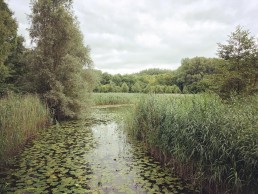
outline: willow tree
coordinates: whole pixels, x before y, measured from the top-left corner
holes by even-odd
[[[72,4],[72,0],[31,0],[32,14],[30,15],[31,25],[29,30],[34,46],[35,46],[32,51],[31,74],[31,80],[33,80],[34,87],[34,91],[41,95],[48,105],[53,111],[53,113],[58,120],[65,119],[70,119],[78,118],[85,103],[85,98],[88,92],[90,92],[92,84],[90,82],[89,76],[93,76],[86,70],[91,68],[92,61],[89,55],[89,48],[84,46],[83,41],[83,36],[79,29],[79,24],[75,17],[71,8]]]

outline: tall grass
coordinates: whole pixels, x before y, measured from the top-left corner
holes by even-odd
[[[216,193],[229,191],[235,193],[253,193],[258,190],[258,96],[244,100],[233,100],[228,104],[222,103],[220,99],[214,96],[202,95],[197,96],[174,98],[163,98],[156,96],[149,96],[138,103],[127,124],[129,133],[138,139],[146,142],[154,152],[159,153],[159,157],[163,158],[167,164],[174,168],[176,172],[195,183],[201,187]]]
[[[95,105],[108,105],[133,104],[137,102],[141,96],[145,94],[131,93],[93,93],[93,94],[92,98]]]
[[[92,94],[93,104],[98,105],[114,105],[131,104],[135,104],[139,102],[140,100],[141,99],[147,96],[148,96],[148,94],[142,93],[94,93]],[[162,98],[177,97],[184,96],[181,94],[156,94],[156,96],[158,96]]]
[[[40,99],[36,96],[31,95],[21,96],[11,95],[5,98],[0,99],[0,164],[2,165],[6,162],[20,150],[25,144],[28,140],[32,138],[36,135],[38,130],[40,130],[46,126],[49,122],[50,115],[48,110],[46,106],[41,103]]]

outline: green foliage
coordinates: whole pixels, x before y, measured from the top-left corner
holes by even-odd
[[[180,94],[181,92],[181,91],[177,85],[173,85],[171,86],[167,86],[165,87],[165,91],[163,92],[168,93]]]
[[[38,97],[30,95],[22,96],[9,95],[9,96],[0,100],[0,160],[2,164],[7,161],[22,148],[27,141],[35,136],[39,130],[42,130],[49,122],[50,117],[49,112],[46,106],[42,104]]]
[[[126,92],[124,93],[129,92],[129,88],[127,84],[125,83],[123,83],[121,87],[123,93],[124,92]]]
[[[249,94],[257,89],[258,69],[258,43],[256,38],[250,35],[250,33],[248,30],[244,30],[241,26],[238,26],[235,31],[230,34],[226,44],[218,44],[219,48],[218,49],[218,53],[219,57],[220,57],[226,61],[225,66],[226,71],[222,72],[224,76],[223,82],[221,86],[221,90],[219,92],[220,95],[228,98],[232,92],[236,92],[238,94]]]
[[[113,75],[106,73],[101,73],[100,71],[100,81],[97,85],[94,90],[94,92],[105,92],[103,93],[112,92],[123,92],[142,93],[140,92],[149,93],[181,93],[181,92],[176,85],[175,72],[170,70],[151,69],[135,74],[125,75],[121,75],[119,74]],[[124,92],[123,89],[123,83],[124,83],[128,86],[128,90],[124,88]],[[172,88],[170,89],[166,89],[167,87]]]
[[[234,193],[250,193],[257,190],[258,186],[258,157],[257,153],[258,147],[258,122],[257,96],[243,100],[232,99],[230,104],[223,104],[218,97],[205,95],[170,98],[152,95],[147,98],[142,99],[138,104],[127,124],[129,133],[135,137],[149,144],[151,148],[159,148],[162,153],[167,153],[167,157],[172,156],[169,160],[178,173],[185,175],[194,182],[209,188],[214,192],[224,191],[229,190]]]
[[[59,1],[37,0],[32,1],[32,13],[30,16],[31,22],[30,35],[36,45],[29,58],[30,63],[29,68],[30,74],[28,80],[32,80],[31,82],[34,86],[34,91],[40,94],[43,99],[45,100],[57,119],[76,118],[80,115],[82,108],[86,102],[87,92],[90,92],[92,88],[92,73],[89,69],[91,68],[91,60],[89,54],[89,48],[83,45],[83,37],[79,29],[78,23],[71,9],[71,1],[67,0]],[[88,71],[84,71],[85,66]]]
[[[93,93],[93,96],[92,96],[94,104],[97,105],[113,105],[130,104],[135,104],[139,99],[142,95],[142,94],[123,93]]]
[[[142,92],[142,88],[139,82],[137,82],[132,86],[131,91],[134,93],[138,93]]]
[[[8,87],[6,81],[6,80],[10,75],[12,68],[11,70],[7,61],[8,57],[12,54],[12,52],[16,47],[17,26],[16,21],[12,18],[12,13],[5,2],[2,0],[0,0],[0,51],[0,95],[7,92]]]
[[[207,85],[202,84],[205,79],[205,76],[215,73],[216,67],[216,66],[222,62],[222,60],[214,58],[195,57],[191,59],[187,58],[183,59],[181,63],[182,65],[178,68],[176,78],[176,82],[180,89],[185,92],[186,91],[185,87],[187,86],[187,93],[199,93],[204,91],[208,89]]]
[[[153,75],[167,74],[168,72],[168,74],[174,72],[172,70],[162,69],[157,68],[153,68],[151,69],[147,69],[139,72],[138,74]]]

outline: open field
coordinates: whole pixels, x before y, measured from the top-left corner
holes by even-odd
[[[258,98],[257,96],[242,100],[233,100],[229,103],[225,104],[217,96],[204,95],[188,96],[177,98],[166,98],[154,95],[149,95],[138,103],[128,120],[126,125],[129,134],[138,139],[145,142],[153,154],[167,165],[170,165],[177,173],[203,188],[217,193],[221,191],[229,191],[235,193],[251,193],[258,188],[258,109]]]

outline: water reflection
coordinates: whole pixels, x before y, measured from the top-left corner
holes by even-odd
[[[105,193],[113,192],[116,193],[194,193],[192,188],[177,177],[172,177],[168,172],[164,171],[159,163],[150,158],[144,150],[141,144],[136,142],[129,144],[118,119],[113,118],[107,122],[93,126],[92,129],[93,136],[96,141],[97,145],[87,156],[86,160],[92,160],[91,167],[95,176],[90,182],[91,189],[103,191]],[[104,109],[102,110],[98,110],[98,115],[114,113],[114,110]],[[123,108],[119,110],[115,109],[115,115],[123,114],[124,110]]]

